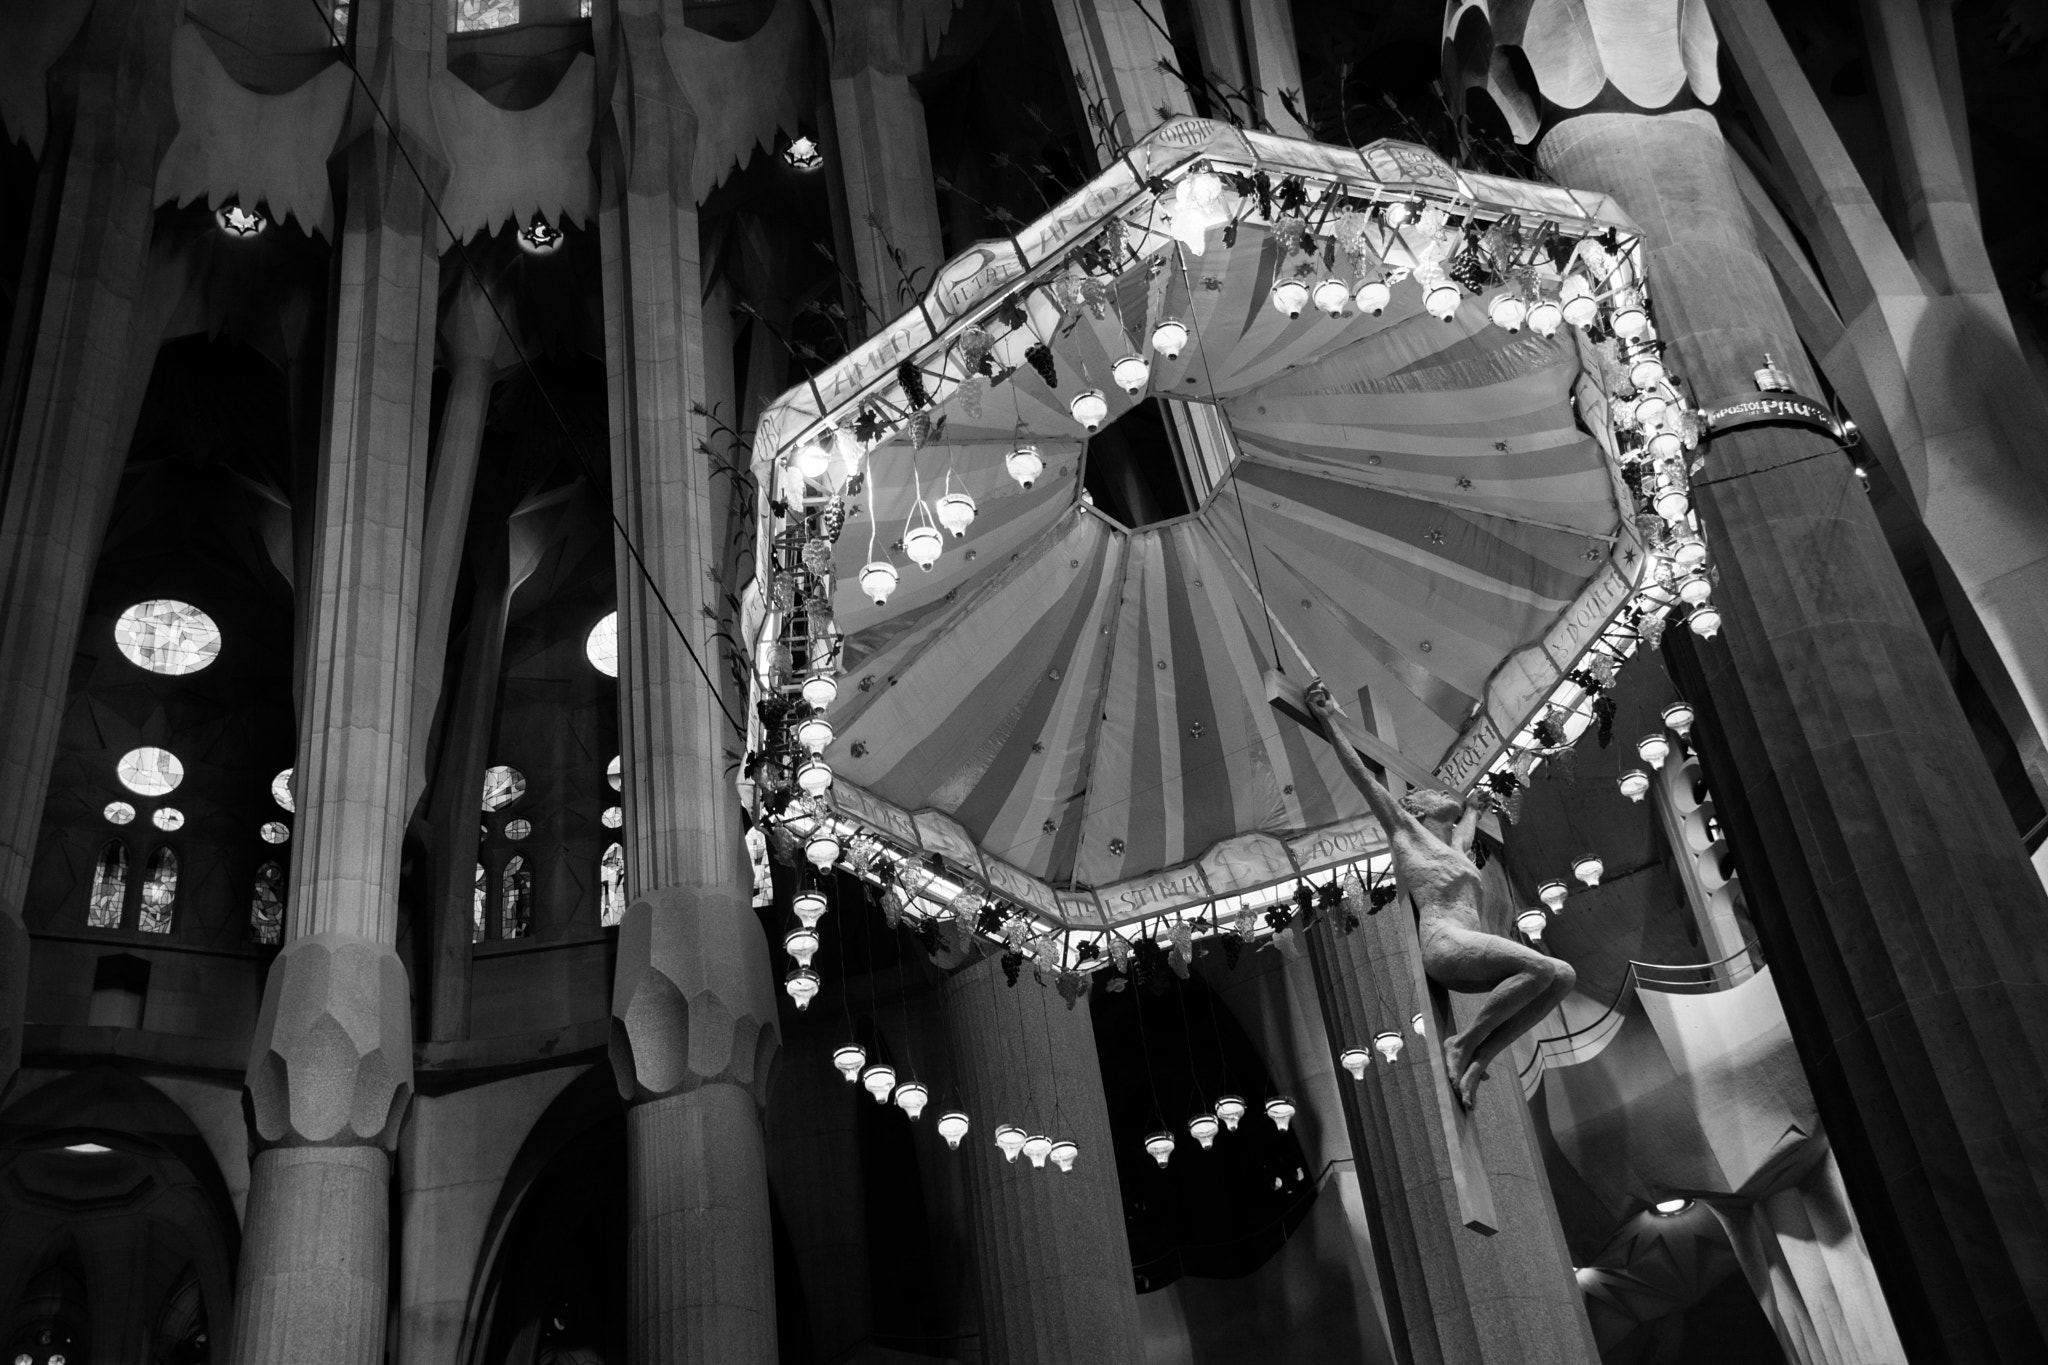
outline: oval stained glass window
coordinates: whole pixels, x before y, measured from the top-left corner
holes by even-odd
[[[137,812],[133,805],[124,801],[113,801],[104,808],[103,815],[108,822],[118,825],[126,825],[135,819]]]
[[[526,778],[515,769],[505,765],[494,765],[486,770],[482,794],[482,807],[487,812],[499,810],[517,801],[526,792]]]
[[[167,750],[150,745],[127,752],[117,763],[116,775],[124,787],[140,795],[154,797],[166,795],[183,781],[184,771],[181,761]]]
[[[270,792],[277,805],[287,812],[295,812],[295,800],[292,787],[294,768],[288,767],[279,772],[273,779],[270,785]]]
[[[209,615],[190,604],[165,598],[137,603],[122,612],[115,622],[115,640],[123,655],[136,665],[154,673],[177,676],[196,672],[212,664],[221,647],[221,633]]]
[[[617,614],[615,610],[598,621],[586,636],[585,654],[594,668],[609,677],[616,677],[618,673],[617,657],[618,653]]]
[[[259,830],[260,837],[268,844],[280,845],[288,841],[290,834],[289,827],[281,822],[272,821],[263,823]]]
[[[153,813],[152,823],[159,829],[168,833],[181,829],[185,822],[185,818],[180,810],[172,807],[164,807]]]
[[[507,839],[514,841],[524,840],[531,834],[532,828],[531,823],[523,818],[515,818],[507,822],[504,832]]]
[[[601,816],[601,821],[604,827],[612,829],[621,828],[623,821],[623,812],[621,806],[610,806],[604,810]]]

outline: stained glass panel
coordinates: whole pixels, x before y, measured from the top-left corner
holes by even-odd
[[[518,24],[520,20],[520,0],[455,0],[453,11],[453,31],[458,33],[498,29]]]
[[[605,850],[600,867],[601,897],[601,923],[606,926],[617,925],[622,919],[626,904],[625,891],[625,870],[622,844],[614,843]]]
[[[279,863],[270,860],[258,868],[251,902],[250,921],[253,937],[258,944],[274,945],[280,942],[284,907],[283,894],[283,870]]]
[[[118,760],[116,775],[122,785],[139,795],[150,797],[163,796],[177,787],[183,780],[184,772],[181,761],[167,750],[150,745],[130,751]]]
[[[473,900],[472,942],[481,942],[485,937],[488,894],[488,873],[480,862],[476,867]]]
[[[502,875],[501,898],[501,936],[508,939],[525,936],[529,931],[532,894],[532,875],[522,855],[515,855],[507,863]]]
[[[88,909],[88,926],[96,928],[120,928],[125,900],[127,861],[125,845],[116,839],[104,845],[97,860]]]
[[[116,621],[114,631],[117,646],[131,662],[150,671],[167,675],[183,675],[202,670],[214,661],[221,646],[221,633],[212,619],[197,607],[176,600],[158,599],[138,603],[123,611]]]
[[[158,847],[151,855],[141,889],[141,903],[138,927],[146,932],[170,933],[172,926],[179,875],[178,855],[168,845]]]
[[[617,631],[617,614],[615,610],[601,619],[590,631],[586,640],[586,656],[594,668],[610,677],[616,677],[618,672],[617,661],[618,646]]]
[[[501,809],[515,802],[525,793],[527,785],[524,776],[515,769],[504,765],[494,765],[486,770],[482,796],[482,807],[487,812]]]

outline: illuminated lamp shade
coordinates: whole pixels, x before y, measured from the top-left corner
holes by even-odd
[[[1663,711],[1662,716],[1667,726],[1681,738],[1687,737],[1695,721],[1695,711],[1689,703],[1681,701],[1673,704]]]
[[[1144,389],[1150,380],[1150,365],[1141,355],[1126,355],[1117,360],[1112,367],[1112,378],[1128,395],[1136,395]]]
[[[1392,1065],[1398,1061],[1404,1046],[1404,1040],[1398,1030],[1384,1030],[1375,1036],[1374,1046],[1386,1064]]]
[[[793,465],[799,475],[807,480],[823,478],[830,465],[833,434],[829,429],[804,441],[798,446],[793,459]]]
[[[1639,768],[1632,768],[1621,773],[1617,779],[1617,787],[1621,794],[1633,803],[1642,802],[1649,788],[1651,780],[1648,773]]]
[[[820,671],[808,674],[802,683],[801,694],[804,701],[815,709],[822,711],[831,705],[836,698],[838,687],[835,676],[829,672]]]
[[[1586,854],[1575,860],[1572,870],[1574,875],[1584,884],[1589,887],[1597,886],[1604,872],[1604,861],[1595,854]]]
[[[994,1136],[995,1144],[1008,1162],[1014,1163],[1018,1155],[1022,1151],[1027,1136],[1022,1129],[1012,1124],[1003,1124],[998,1127]]]
[[[1680,571],[1689,572],[1702,568],[1708,556],[1705,544],[1698,536],[1687,535],[1672,541],[1670,548],[1672,557]]]
[[[833,775],[830,766],[821,759],[814,757],[804,762],[797,771],[797,785],[808,795],[818,798],[831,788]]]
[[[806,1011],[820,989],[819,978],[807,968],[798,968],[786,977],[784,988],[800,1012]]]
[[[1647,447],[1652,458],[1667,459],[1677,457],[1682,452],[1683,444],[1679,433],[1671,425],[1666,425],[1648,436]]]
[[[797,894],[793,901],[793,909],[804,928],[815,928],[827,909],[827,901],[822,893],[814,889],[808,889]],[[834,860],[837,855],[837,841],[834,840]]]
[[[964,535],[976,516],[977,506],[972,496],[963,491],[947,493],[937,500],[936,515],[941,525],[956,538]]]
[[[1543,883],[1538,890],[1538,899],[1553,912],[1561,912],[1568,893],[1567,885],[1562,880],[1554,880]]]
[[[866,1067],[862,1073],[862,1085],[877,1104],[885,1104],[896,1087],[896,1074],[892,1066],[884,1062],[876,1062]]]
[[[1418,1012],[1411,1017],[1411,1028],[1417,1036],[1426,1036],[1426,1027],[1423,1013]]]
[[[1396,201],[1387,204],[1381,211],[1382,222],[1389,229],[1398,230],[1415,216],[1413,207],[1407,201]]]
[[[1370,1063],[1370,1054],[1366,1049],[1354,1047],[1344,1050],[1340,1055],[1340,1063],[1351,1075],[1354,1080],[1361,1081]]]
[[[1584,276],[1574,273],[1563,278],[1560,293],[1560,311],[1565,322],[1577,328],[1586,328],[1594,323],[1599,315],[1597,297],[1591,284]]]
[[[1011,451],[1005,461],[1007,474],[1024,490],[1030,489],[1043,471],[1044,464],[1035,446],[1022,444]]]
[[[1663,381],[1666,376],[1665,367],[1653,349],[1637,355],[1632,362],[1630,370],[1630,382],[1639,389],[1645,389]]]
[[[1685,519],[1691,509],[1688,491],[1674,481],[1659,490],[1655,498],[1655,510],[1668,522],[1676,523]]]
[[[1354,291],[1354,300],[1359,310],[1380,317],[1391,300],[1391,288],[1382,276],[1375,274],[1357,281]]]
[[[1307,285],[1297,278],[1284,278],[1275,282],[1271,288],[1269,297],[1275,309],[1291,319],[1298,318],[1309,299],[1310,291]]]
[[[847,1083],[855,1083],[858,1079],[860,1071],[865,1064],[867,1055],[864,1048],[854,1042],[840,1046],[833,1054],[832,1060],[835,1067]]]
[[[1078,1145],[1070,1140],[1061,1140],[1054,1143],[1049,1154],[1051,1161],[1063,1173],[1071,1173],[1079,1153]]]
[[[901,1083],[896,1089],[893,1100],[911,1121],[918,1121],[930,1098],[928,1088],[920,1082],[914,1080]]]
[[[1524,300],[1511,289],[1497,295],[1489,306],[1489,319],[1501,330],[1511,333],[1518,332],[1528,316],[1528,307]]]
[[[1287,1131],[1292,1119],[1297,1111],[1296,1106],[1291,1097],[1282,1094],[1271,1097],[1265,1102],[1264,1109],[1270,1119],[1280,1131]]]
[[[1653,1211],[1656,1215],[1667,1217],[1676,1215],[1684,1212],[1691,1207],[1693,1200],[1681,1197],[1662,1200],[1657,1202],[1653,1206]]]
[[[961,1141],[970,1129],[971,1123],[967,1115],[956,1109],[942,1114],[937,1123],[937,1130],[950,1149],[957,1150]]]
[[[1190,335],[1185,324],[1176,318],[1165,318],[1155,326],[1151,338],[1154,351],[1170,360],[1177,359],[1185,348]]]
[[[1218,1098],[1215,1104],[1215,1112],[1227,1131],[1235,1132],[1247,1109],[1246,1103],[1240,1096],[1233,1094],[1224,1094]]]
[[[1161,1130],[1148,1135],[1143,1143],[1146,1151],[1162,1169],[1167,1167],[1176,1145],[1175,1140],[1170,1132]]]
[[[1430,285],[1424,299],[1425,308],[1434,318],[1447,323],[1456,315],[1462,296],[1461,288],[1446,276]]]
[[[1640,294],[1634,290],[1622,290],[1615,296],[1612,306],[1611,325],[1615,334],[1625,340],[1631,340],[1644,335],[1648,322]]]
[[[814,714],[799,723],[796,731],[798,742],[806,749],[813,753],[817,753],[828,747],[833,738],[833,729],[829,721],[823,716]]]
[[[1516,926],[1525,937],[1533,943],[1541,941],[1547,922],[1547,918],[1543,911],[1532,907],[1521,912],[1516,918]]]
[[[1027,1137],[1021,1150],[1035,1169],[1043,1169],[1053,1146],[1052,1140],[1047,1136],[1040,1134],[1032,1134]]]
[[[1539,298],[1529,306],[1526,319],[1528,327],[1539,337],[1548,338],[1556,334],[1563,322],[1563,313],[1560,303],[1556,300],[1545,296]]]
[[[821,827],[812,833],[805,843],[805,852],[808,859],[814,866],[822,870],[831,868],[838,859],[841,849],[840,841],[831,830]]]
[[[1211,1149],[1221,1126],[1215,1114],[1207,1111],[1199,1111],[1190,1117],[1187,1126],[1190,1134],[1204,1151]]]
[[[1688,605],[1698,606],[1704,603],[1711,597],[1712,585],[1707,576],[1701,572],[1694,572],[1684,577],[1680,582],[1678,590],[1680,598]]]
[[[1317,308],[1333,317],[1339,316],[1350,301],[1350,291],[1344,281],[1331,277],[1320,281],[1312,290],[1312,301]]]
[[[1653,433],[1662,427],[1669,405],[1664,397],[1655,393],[1645,393],[1637,400],[1633,409],[1633,416],[1639,428],[1647,434]]]
[[[1702,639],[1712,639],[1717,635],[1721,626],[1721,616],[1717,609],[1709,603],[1695,607],[1688,618],[1688,625],[1695,635]]]
[[[904,551],[921,570],[929,572],[939,557],[943,547],[943,539],[937,527],[929,525],[920,525],[909,529],[904,538]]]
[[[886,561],[872,561],[863,567],[859,575],[860,590],[878,606],[885,605],[888,598],[898,584],[899,574],[894,565]]]
[[[799,927],[785,935],[784,948],[801,967],[809,968],[819,945],[819,936],[814,929]]]
[[[1070,402],[1070,412],[1074,420],[1086,430],[1092,432],[1098,429],[1107,415],[1108,407],[1105,397],[1100,390],[1091,388],[1080,393]]]

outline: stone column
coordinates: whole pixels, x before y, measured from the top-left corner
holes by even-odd
[[[1243,97],[1237,102],[1239,115],[1264,124],[1283,136],[1308,137],[1307,131],[1287,107],[1283,92],[1291,96],[1297,109],[1302,108],[1302,79],[1289,0],[1193,0],[1192,8],[1200,52],[1210,84]]]
[[[1089,129],[1105,162],[1167,119],[1193,113],[1193,103],[1183,82],[1159,68],[1162,61],[1178,64],[1168,36],[1155,23],[1164,10],[1135,0],[1052,0],[1062,37],[1088,115]]]
[[[832,1030],[812,1028],[790,1038],[790,1062],[778,1070],[771,1110],[770,1170],[797,1269],[802,1278],[813,1351],[819,1360],[849,1359],[857,1355],[872,1330],[862,1152],[855,1105],[872,1102],[864,1090],[847,1083],[826,1060],[844,1032],[835,1016]]]
[[[599,227],[604,279],[613,505],[624,539],[614,548],[619,616],[619,694],[628,908],[621,924],[612,1003],[611,1061],[628,1108],[628,1359],[636,1365],[706,1362],[766,1365],[777,1357],[772,1239],[761,1118],[779,1038],[767,943],[751,907],[751,868],[740,833],[738,800],[726,774],[738,701],[720,701],[724,663],[715,636],[729,501],[703,448],[708,425],[695,409],[708,406],[698,217],[691,172],[698,116],[664,55],[664,15],[680,26],[680,8],[650,0],[619,0],[619,41],[598,45],[615,53],[618,119],[603,136]]]
[[[973,1127],[959,1151],[967,1170],[982,1319],[982,1359],[992,1365],[1055,1365],[1142,1360],[1143,1349],[1120,1190],[1092,1025],[1085,1005],[1070,1010],[1057,993],[1025,977],[1013,988],[1004,983],[998,961],[990,956],[953,974],[943,986],[943,1009],[954,1069]],[[1078,1143],[1080,1153],[1073,1172],[1034,1168],[1025,1156],[1008,1163],[993,1143],[995,1128],[1004,1121]]]
[[[1754,427],[1715,438],[1695,492],[1718,568],[1722,637],[1695,647],[1681,631],[1669,638],[1675,677],[1705,715],[1694,733],[1714,790],[1741,795],[1721,809],[1799,1049],[1902,1336],[1915,1360],[2030,1361],[2048,1356],[2048,1197],[2038,1177],[2048,1101],[2048,948],[2038,931],[2048,906],[1852,469],[1821,433]],[[1711,114],[1695,111],[1656,116],[1598,112],[1565,119],[1540,144],[1542,164],[1562,183],[1610,192],[1644,228],[1657,321],[1678,372],[1703,396],[1738,390],[1766,350],[1778,357],[1804,391],[1816,388],[1732,177],[1729,151]]]
[[[1407,1047],[1392,1065],[1375,1055],[1360,1083],[1341,1072],[1355,1152],[1371,1172],[1360,1175],[1378,1250],[1390,1329],[1411,1365],[1517,1365],[1527,1361],[1593,1365],[1598,1359],[1524,1099],[1505,1057],[1481,1089],[1475,1113],[1484,1177],[1494,1204],[1495,1231],[1489,1234],[1465,1226],[1439,1107],[1459,1103],[1425,1049],[1441,1047],[1442,1029],[1418,991],[1420,946],[1412,913],[1402,897],[1345,936],[1323,917],[1309,930],[1308,941],[1331,1050],[1367,1047],[1381,1030],[1401,1030]],[[1475,1013],[1479,997],[1452,996],[1460,1027]],[[1409,1022],[1418,1011],[1425,1015],[1427,1036],[1416,1038]],[[1494,875],[1489,897],[1504,883]]]
[[[284,948],[270,970],[246,1079],[256,1143],[229,1358],[235,1365],[376,1363],[385,1352],[390,1156],[413,1084],[410,985],[395,949],[402,836],[408,813],[408,762],[439,270],[428,194],[365,101],[358,101],[344,153],[346,213],[337,244],[329,379],[310,524],[309,571],[298,585],[303,671],[294,785],[298,812]],[[429,0],[357,7],[355,48],[387,108],[419,108],[441,35]],[[416,145],[411,158],[432,176],[439,171]]]

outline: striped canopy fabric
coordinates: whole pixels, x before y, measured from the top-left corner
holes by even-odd
[[[1192,863],[1220,842],[1251,833],[1285,839],[1366,813],[1329,747],[1269,705],[1266,673],[1323,677],[1411,774],[1429,774],[1474,730],[1513,735],[1542,700],[1535,685],[1509,689],[1526,711],[1492,716],[1504,676],[1529,673],[1546,686],[1573,662],[1545,644],[1590,593],[1607,617],[1621,607],[1639,555],[1612,460],[1574,408],[1604,413],[1576,332],[1545,339],[1492,326],[1482,297],[1468,295],[1449,322],[1429,315],[1413,279],[1397,284],[1386,312],[1283,315],[1267,299],[1284,254],[1264,227],[1248,222],[1169,245],[1075,307],[1033,317],[989,375],[962,374],[917,421],[872,450],[833,556],[833,617],[843,637],[830,759],[837,780],[905,811],[940,811],[982,854],[1058,887],[1109,889]],[[1081,490],[1088,442],[1069,405],[1086,388],[1104,391],[1111,421],[1156,397],[1172,408],[1198,510],[1169,522],[1127,529],[1089,505]],[[965,490],[978,516],[926,572],[906,560],[901,540],[942,493]],[[829,374],[763,425],[771,441],[794,446],[799,423],[860,383]],[[860,592],[859,570],[870,559],[892,560],[902,581],[881,607]],[[1005,473],[1004,456],[1025,441],[1037,446],[1045,471],[1028,491]],[[1190,340],[1176,359],[1152,351],[1152,328],[1168,315],[1185,321]],[[1132,354],[1150,362],[1149,386],[1133,397],[1111,381],[1114,362]],[[1036,337],[1052,352],[1052,381],[1015,353]],[[889,375],[887,350],[842,363]]]

